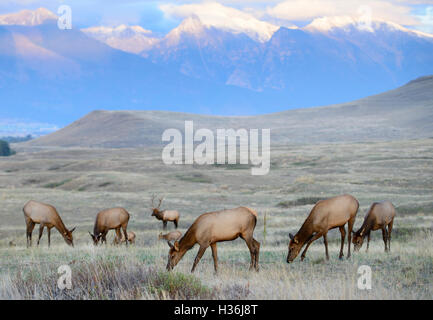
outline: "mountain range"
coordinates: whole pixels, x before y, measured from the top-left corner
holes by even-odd
[[[304,28],[286,28],[263,24],[259,28],[236,30],[207,24],[194,16],[187,18],[177,27],[162,37],[139,26],[96,27],[67,30],[58,29],[55,15],[42,7],[35,11],[26,10],[18,13],[0,16],[0,98],[2,102],[0,118],[24,118],[39,122],[63,126],[95,109],[116,110],[163,110],[221,115],[253,115],[299,108],[340,103],[353,100],[395,88],[423,75],[433,74],[433,36],[408,29],[392,22],[376,21],[366,28],[350,17],[328,17],[316,19]]]

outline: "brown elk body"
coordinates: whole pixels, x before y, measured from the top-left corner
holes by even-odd
[[[163,199],[163,198],[159,199],[159,203],[157,207],[155,206],[154,205],[154,195],[151,202],[152,206],[152,212],[151,216],[153,216],[157,219],[161,221],[163,221],[163,229],[165,230],[168,222],[173,222],[175,226],[176,230],[177,229],[180,216],[178,211],[174,210],[160,210],[160,207],[162,203]]]
[[[27,247],[31,246],[32,242],[32,232],[36,224],[40,224],[39,232],[39,236],[37,244],[38,246],[43,233],[43,230],[46,226],[48,235],[48,246],[50,246],[50,242],[51,228],[55,227],[63,237],[66,243],[73,246],[73,238],[72,233],[75,229],[68,230],[65,226],[56,209],[51,205],[32,200],[27,202],[23,208],[24,215],[26,224]]]
[[[167,266],[167,270],[173,269],[188,250],[190,250],[195,244],[199,244],[200,248],[194,261],[191,272],[193,272],[204,253],[206,249],[211,246],[215,272],[217,272],[218,267],[216,242],[230,241],[240,237],[245,241],[250,251],[251,259],[250,269],[255,268],[258,272],[258,269],[260,243],[253,238],[253,233],[256,225],[257,217],[257,213],[253,210],[246,207],[239,207],[233,209],[204,213],[198,217],[179,241],[175,241],[174,244],[168,243],[170,247]]]
[[[292,262],[297,256],[304,245],[306,246],[301,256],[301,262],[305,257],[306,253],[311,243],[323,236],[325,245],[326,259],[329,259],[327,235],[328,231],[334,228],[339,228],[341,235],[341,245],[339,257],[341,259],[343,255],[344,242],[346,233],[344,224],[348,223],[348,259],[350,256],[351,233],[359,206],[358,201],[352,196],[347,194],[323,200],[318,201],[311,211],[309,215],[296,235],[289,234],[291,239],[289,246],[289,250],[287,258],[288,263]]]
[[[135,244],[136,234],[134,232],[130,231],[127,232],[128,238],[128,240],[130,244]],[[125,242],[125,238],[123,234],[121,234],[121,236],[120,241],[117,235],[115,237],[113,241],[113,244],[119,244]]]
[[[182,233],[179,231],[173,231],[166,234],[159,233],[158,239],[164,239],[168,241],[174,241],[178,240],[182,237]]]
[[[382,235],[385,246],[385,252],[391,249],[391,234],[393,226],[393,222],[395,215],[395,209],[393,205],[390,201],[384,201],[382,202],[377,202],[373,203],[366,214],[362,225],[358,231],[354,232],[353,241],[355,251],[358,251],[362,246],[365,235],[368,238],[366,251],[368,251],[370,239],[370,235],[371,231],[382,230]]]
[[[127,226],[129,221],[130,216],[128,212],[123,208],[112,208],[101,211],[97,214],[94,226],[93,234],[89,233],[96,246],[101,239],[101,243],[106,242],[106,235],[110,229],[115,229],[117,238],[122,238],[120,229],[122,229],[124,238],[128,240],[127,230]],[[128,241],[125,241],[126,245],[128,244]]]

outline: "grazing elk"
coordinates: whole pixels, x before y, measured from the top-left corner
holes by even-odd
[[[164,239],[168,241],[174,241],[178,240],[182,237],[182,233],[181,232],[176,230],[177,231],[168,232],[170,233],[164,234],[160,233],[158,237],[158,239]]]
[[[128,231],[127,233],[128,237],[128,240],[130,244],[135,244],[135,242],[136,234],[133,232],[132,231]],[[118,244],[125,242],[125,238],[123,234],[121,234],[121,236],[120,241],[117,235],[115,237],[113,241],[113,244],[117,245]]]
[[[343,256],[343,249],[346,232],[344,227],[347,222],[348,226],[348,259],[350,256],[350,251],[351,233],[359,206],[358,201],[352,196],[346,194],[323,200],[318,201],[311,211],[300,229],[295,236],[289,234],[291,240],[289,244],[289,249],[287,259],[288,263],[292,262],[297,256],[304,245],[307,244],[300,258],[302,262],[311,243],[323,236],[325,245],[326,259],[329,260],[327,234],[330,229],[339,228],[341,235],[341,246],[339,256],[340,260]]]
[[[194,245],[198,243],[200,247],[193,264],[191,272],[193,272],[204,253],[206,249],[210,246],[212,251],[215,273],[218,268],[216,242],[230,241],[240,237],[245,241],[249,249],[251,257],[250,269],[255,268],[257,272],[258,269],[260,243],[253,238],[253,233],[256,225],[257,217],[257,213],[253,210],[246,207],[240,207],[232,209],[205,213],[199,216],[190,227],[180,241],[175,241],[174,244],[168,241],[170,248],[168,257],[167,270],[172,270],[178,263],[187,251],[191,249]]]
[[[163,199],[164,198],[159,198],[159,203],[157,207],[155,207],[154,202],[154,196],[152,196],[151,204],[152,208],[152,215],[150,216],[155,216],[158,220],[162,220],[163,222],[163,229],[165,230],[167,226],[167,222],[169,222],[170,221],[174,223],[176,229],[177,229],[179,220],[179,212],[175,210],[160,210],[160,207],[162,203]]]
[[[381,228],[382,232],[383,239],[385,246],[385,252],[389,251],[391,247],[391,233],[393,225],[393,221],[395,216],[395,209],[393,205],[390,201],[382,201],[373,203],[365,216],[364,220],[362,225],[358,231],[354,232],[353,238],[354,250],[358,251],[362,246],[365,235],[368,238],[366,251],[368,252],[371,231],[375,231]]]
[[[128,212],[123,208],[112,208],[101,211],[97,214],[94,226],[93,234],[89,232],[95,245],[97,245],[101,239],[101,243],[106,242],[106,235],[110,229],[115,229],[117,238],[122,238],[120,230],[122,227],[124,239],[128,240],[127,227],[129,220],[130,216]],[[126,245],[128,245],[128,241],[125,241]]]
[[[24,215],[27,228],[26,232],[27,240],[27,247],[32,246],[32,234],[35,224],[40,224],[39,232],[39,236],[37,244],[38,246],[42,236],[44,227],[47,227],[48,237],[48,246],[50,246],[50,234],[51,228],[55,227],[63,237],[67,244],[73,246],[73,238],[72,233],[75,229],[68,230],[65,226],[57,211],[53,206],[32,200],[28,201],[23,208]]]

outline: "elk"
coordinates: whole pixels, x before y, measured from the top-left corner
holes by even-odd
[[[164,239],[168,241],[174,241],[178,240],[182,237],[182,233],[181,232],[176,230],[177,231],[168,232],[170,233],[164,234],[160,233],[158,237],[158,239]]]
[[[344,243],[346,233],[344,224],[348,224],[348,259],[350,256],[350,251],[351,233],[359,206],[359,202],[351,195],[346,194],[327,199],[318,201],[315,205],[299,230],[295,236],[290,233],[290,239],[287,261],[289,263],[295,259],[304,245],[306,246],[300,258],[302,262],[311,243],[323,236],[325,245],[326,259],[329,260],[327,235],[328,231],[338,227],[341,234],[341,246],[339,256],[342,260]]]
[[[370,207],[359,230],[353,233],[353,238],[354,250],[358,251],[362,246],[365,235],[368,238],[366,252],[368,252],[371,231],[382,230],[382,235],[385,246],[385,252],[390,251],[391,247],[391,234],[393,225],[393,221],[395,216],[395,209],[393,205],[390,201],[383,201],[381,202],[374,202]]]
[[[63,237],[67,244],[73,246],[73,238],[72,234],[75,229],[75,227],[69,231],[65,226],[56,209],[51,205],[39,202],[32,200],[28,201],[23,208],[24,216],[27,228],[26,227],[27,247],[32,246],[32,233],[36,223],[40,225],[39,232],[39,236],[37,244],[38,246],[43,233],[44,228],[47,227],[48,237],[48,247],[50,247],[50,242],[51,228],[55,227]]]
[[[99,212],[96,217],[93,234],[89,232],[90,236],[96,246],[101,239],[101,245],[104,241],[106,244],[106,235],[110,229],[115,229],[117,238],[121,239],[122,237],[120,230],[122,228],[125,241],[126,245],[128,245],[128,240],[127,227],[129,220],[130,216],[128,212],[123,208],[111,208]]]
[[[245,207],[239,207],[237,208],[205,213],[199,216],[190,227],[179,241],[176,240],[173,244],[169,241],[167,241],[170,248],[168,257],[167,270],[172,270],[178,263],[188,250],[198,243],[200,247],[192,267],[191,272],[193,272],[204,253],[209,246],[211,247],[214,264],[216,274],[218,269],[217,252],[217,242],[230,241],[240,237],[246,242],[251,256],[250,271],[253,267],[257,272],[258,270],[260,243],[253,238],[253,234],[257,220],[257,213],[252,209]]]
[[[174,223],[176,229],[177,229],[180,215],[178,211],[174,210],[160,210],[160,207],[162,203],[163,199],[164,198],[159,198],[159,203],[157,207],[155,207],[154,202],[154,196],[152,196],[151,204],[152,208],[152,212],[151,216],[155,216],[157,220],[162,220],[163,222],[163,229],[165,230],[167,226],[167,222],[171,221],[172,222]]]
[[[135,244],[135,240],[136,236],[134,232],[130,231],[127,232],[128,238],[128,240],[130,244]],[[117,245],[118,244],[125,242],[125,238],[122,233],[121,236],[120,241],[117,235],[115,237],[113,241],[113,244]]]

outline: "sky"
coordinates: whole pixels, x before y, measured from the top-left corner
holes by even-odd
[[[44,7],[56,13],[59,6],[65,4],[71,7],[74,26],[80,28],[95,26],[116,26],[121,24],[134,25],[139,25],[156,33],[164,34],[174,28],[186,17],[193,15],[199,16],[202,21],[207,20],[214,24],[233,24],[238,25],[252,23],[265,23],[264,28],[269,26],[265,24],[290,27],[294,25],[302,27],[316,18],[327,16],[335,16],[348,15],[354,17],[359,17],[366,14],[371,14],[372,19],[377,19],[391,21],[407,27],[429,33],[433,33],[433,0],[311,0],[271,0],[267,1],[259,0],[187,0],[146,1],[140,0],[57,0],[0,0],[0,14],[15,12],[24,9],[36,9],[40,7]]]

